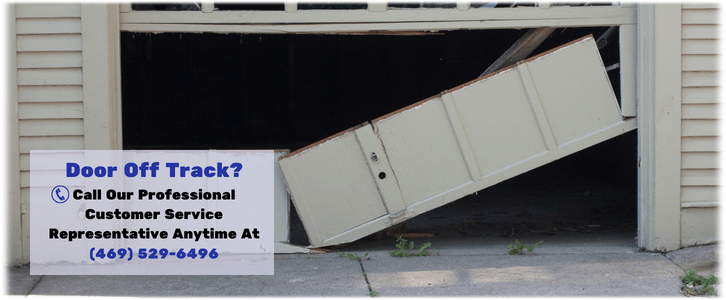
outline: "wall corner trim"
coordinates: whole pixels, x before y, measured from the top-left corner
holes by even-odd
[[[120,105],[117,105],[117,76],[121,76],[117,73],[118,31],[118,6],[109,4],[83,3],[81,7],[83,86],[84,129],[84,149],[89,150],[104,150],[121,149],[120,139],[118,134],[120,121],[118,118]]]
[[[637,58],[638,138],[639,173],[638,177],[639,201],[638,215],[639,231],[638,246],[651,251],[674,250],[680,248],[680,204],[681,118],[681,8],[679,4],[657,4],[643,3],[637,5]]]

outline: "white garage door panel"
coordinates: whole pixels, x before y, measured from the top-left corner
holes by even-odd
[[[451,92],[458,113],[476,159],[483,174],[489,174],[547,151],[544,141],[530,104],[516,69],[510,69],[501,73],[461,89]]]
[[[384,146],[405,202],[408,205],[444,192],[470,181],[469,175],[443,105],[439,97],[384,119],[373,121],[374,125]]]
[[[588,134],[607,127],[621,120],[618,106],[604,68],[595,43],[585,43],[581,42],[561,48],[555,55],[546,55],[533,59],[528,60],[527,64],[533,81],[558,145],[562,145]]]
[[[294,159],[280,160],[280,164],[296,208],[301,218],[305,220],[304,225],[312,242],[319,243],[324,239],[386,214],[386,210],[366,162],[363,157],[360,146],[353,132],[349,131],[335,138],[297,154]]]
[[[623,120],[592,36],[588,36],[517,64],[377,119],[367,124],[332,137],[281,159],[280,164],[293,200],[313,246],[318,247],[350,242],[460,198],[628,131],[635,128],[635,119]]]
[[[388,163],[389,159],[383,146],[380,140],[374,131],[372,125],[367,125],[359,128],[354,131],[357,138],[361,146],[362,153],[369,155],[368,159],[363,159],[367,162],[372,177],[375,181],[387,211],[389,215],[395,215],[399,212],[405,210],[406,206],[393,171]],[[371,158],[375,155],[376,159]]]

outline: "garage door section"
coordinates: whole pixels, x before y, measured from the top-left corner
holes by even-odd
[[[350,242],[455,200],[633,129],[636,121],[623,119],[593,38],[587,36],[465,84],[309,146],[281,159],[280,164],[295,206],[306,229],[312,246],[318,247]]]

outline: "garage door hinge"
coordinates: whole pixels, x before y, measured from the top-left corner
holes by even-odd
[[[395,224],[400,219],[404,219],[404,218],[406,215],[407,209],[404,209],[400,211],[389,215],[389,218],[391,222],[391,225]]]

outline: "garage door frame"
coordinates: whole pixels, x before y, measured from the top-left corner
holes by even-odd
[[[84,118],[85,138],[97,149],[122,149],[120,118],[120,50],[119,39],[121,31],[153,32],[242,32],[246,33],[341,32],[380,30],[384,31],[419,30],[433,31],[439,30],[499,28],[526,28],[548,26],[620,26],[631,33],[620,35],[633,38],[626,47],[638,54],[630,58],[635,71],[632,104],[638,111],[638,187],[638,246],[654,251],[674,250],[680,247],[680,58],[680,28],[681,8],[679,4],[626,4],[621,8],[627,20],[610,17],[576,18],[575,7],[568,12],[556,11],[562,17],[552,17],[554,10],[565,8],[543,6],[538,9],[544,18],[529,18],[525,21],[508,11],[507,18],[497,18],[495,14],[488,20],[449,19],[443,20],[433,13],[434,20],[426,22],[414,19],[375,20],[395,11],[379,12],[363,11],[359,13],[382,14],[364,23],[325,22],[327,16],[335,15],[335,11],[321,13],[310,21],[286,24],[236,23],[231,21],[221,24],[201,24],[184,21],[184,12],[154,12],[158,14],[180,13],[177,20],[164,23],[129,23],[128,17],[130,5],[103,4],[102,8],[92,8],[93,4],[83,4],[83,10],[98,17],[83,17],[84,79],[102,75],[108,84],[100,84],[102,91],[89,95],[89,101],[98,102],[107,101],[108,105],[94,108],[93,113],[111,118]],[[599,14],[613,8],[589,7],[587,13]],[[100,85],[84,80],[84,89],[98,89]],[[85,70],[85,65],[95,69]]]

